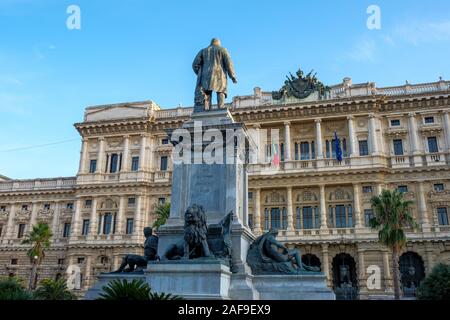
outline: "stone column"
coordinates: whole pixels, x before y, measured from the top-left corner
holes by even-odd
[[[329,265],[329,257],[328,244],[324,243],[323,245],[322,243],[322,271],[325,275],[327,279],[328,286],[332,285],[331,284],[331,277]]]
[[[417,184],[417,195],[416,197],[418,201],[418,209],[420,220],[420,222],[422,226],[422,228],[428,228],[430,224],[429,221],[427,213],[427,208],[424,189],[423,181],[418,181]]]
[[[366,277],[364,255],[364,250],[360,248],[358,248],[358,282],[360,290],[360,295],[364,295],[367,291],[366,280],[365,282]]]
[[[17,204],[11,204],[10,210],[8,218],[7,227],[5,232],[4,243],[8,243],[8,240],[12,239],[14,235],[15,224],[14,220],[16,212],[17,209],[18,211],[18,207]]]
[[[356,137],[354,127],[354,117],[352,116],[348,116],[347,118],[348,122],[349,138],[350,156],[353,157],[357,156]]]
[[[146,169],[146,162],[145,164],[146,158],[146,144],[147,138],[146,134],[142,134],[141,136],[140,149],[139,168],[141,171]]]
[[[122,164],[121,171],[126,172],[131,170],[131,168],[129,166],[129,135],[125,135],[124,138],[124,147],[122,157]]]
[[[120,235],[126,234],[125,233],[124,224],[125,214],[125,210],[126,210],[125,206],[127,203],[127,196],[123,195],[121,197],[120,195],[119,205],[119,209],[117,219],[117,224],[116,233]]]
[[[62,214],[61,209],[62,206],[60,202],[55,202],[54,211],[51,228],[51,231],[53,235],[52,240],[53,238],[53,242],[60,236],[58,232],[58,226],[59,216]]]
[[[104,151],[104,144],[105,142],[103,137],[100,137],[98,140],[98,145],[97,164],[96,173],[100,173],[104,172],[104,162],[105,158]]]
[[[450,152],[450,123],[449,110],[445,110],[443,113],[444,123],[444,130],[445,134],[446,146],[447,152]]]
[[[328,229],[327,218],[327,214],[325,198],[325,185],[320,185],[320,209],[321,221],[321,225],[320,229],[324,230]]]
[[[255,196],[255,206],[254,219],[253,217],[254,222],[254,226],[253,230],[256,235],[261,234],[262,230],[261,229],[261,211],[260,202],[261,192],[260,188],[256,188],[255,190],[254,188],[255,193],[254,198]]]
[[[361,185],[359,183],[355,183],[353,184],[354,204],[354,209],[355,227],[358,228],[363,228],[364,226],[363,219],[363,215],[361,211],[361,207],[360,194]]]
[[[316,153],[317,159],[323,159],[323,149],[321,125],[321,119],[317,119],[315,120],[316,126],[316,151],[315,149]]]
[[[38,205],[40,205],[36,202],[33,202],[32,205],[30,221],[30,227],[29,231],[31,231],[34,225],[36,224],[38,212]]]
[[[88,141],[85,137],[82,141],[82,145],[80,153],[79,172],[81,174],[83,174],[87,172],[86,168],[87,164],[88,145]]]
[[[291,147],[291,142],[290,127],[290,123],[291,122],[288,121],[284,122],[285,129],[284,146],[284,161],[288,161],[292,160]]]
[[[142,212],[143,196],[139,195],[136,200],[137,203],[136,204],[134,220],[135,228],[133,231],[133,232],[136,237],[140,237],[141,236],[143,231],[142,228],[142,219],[143,221]]]
[[[77,199],[76,202],[75,207],[76,205],[72,220],[71,224],[72,228],[70,238],[74,240],[78,239],[77,238],[80,234],[80,227],[81,211],[82,201],[81,199]]]
[[[408,124],[410,144],[410,152],[413,154],[418,154],[419,152],[419,148],[417,131],[417,127],[416,123],[415,114],[411,112],[411,113],[408,114]]]
[[[370,146],[370,153],[373,155],[378,155],[379,153],[378,141],[376,131],[376,119],[374,114],[370,114],[369,117],[369,126],[368,126]]]
[[[91,267],[92,257],[91,255],[87,255],[86,257],[85,270],[85,276],[84,287],[88,287],[91,286]]]
[[[89,234],[92,236],[93,236],[97,235],[98,231],[98,218],[96,209],[97,207],[97,199],[95,198],[92,199],[92,204],[90,220]]]
[[[389,260],[389,252],[387,251],[383,251],[383,261],[384,277],[385,291],[388,292],[392,292],[392,285],[391,270]]]
[[[294,221],[293,208],[292,191],[292,187],[287,187],[287,230],[291,231],[294,230]]]
[[[427,245],[426,252],[426,264],[425,268],[426,270],[426,274],[429,274],[432,270],[434,266],[434,262],[433,251],[432,247],[429,246],[431,245]]]

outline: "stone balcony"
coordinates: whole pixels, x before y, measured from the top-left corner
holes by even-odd
[[[50,189],[61,189],[67,188],[69,189],[74,187],[76,182],[76,177],[69,177],[67,178],[41,179],[29,180],[13,180],[4,182],[0,182],[0,192],[6,192],[28,190],[37,191],[41,190]]]
[[[171,177],[171,171],[159,171],[155,172],[141,171],[137,171],[135,172],[123,172],[112,174],[79,174],[77,178],[77,184],[80,185],[87,184],[106,183],[129,182],[169,182]]]

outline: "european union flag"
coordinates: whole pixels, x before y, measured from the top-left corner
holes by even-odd
[[[341,162],[343,158],[342,157],[342,150],[340,144],[340,139],[338,137],[336,131],[335,133],[335,149],[336,159],[340,162]]]

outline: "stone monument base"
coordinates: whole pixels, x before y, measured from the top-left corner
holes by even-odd
[[[284,274],[280,275],[253,275],[253,284],[255,288],[259,293],[260,300],[335,300],[335,294],[327,285],[326,275],[322,274],[309,274],[289,275]]]
[[[146,275],[142,272],[138,273],[102,273],[97,276],[97,280],[93,286],[89,288],[84,297],[84,299],[88,300],[92,300],[97,299],[102,292],[102,287],[107,286],[110,281],[117,280],[127,280],[129,283],[135,279],[139,280],[141,279],[146,281]]]
[[[193,300],[230,300],[229,293],[231,274],[229,267],[216,259],[199,259],[197,260],[183,260],[166,262],[162,261],[149,263],[146,271],[147,281],[154,292],[162,292],[180,296],[186,299]]]

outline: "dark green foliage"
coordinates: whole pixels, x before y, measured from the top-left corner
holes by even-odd
[[[103,286],[102,289],[103,291],[98,299],[99,300],[179,300],[182,298],[177,296],[169,294],[163,293],[155,293],[151,292],[151,287],[142,279],[134,279],[130,282],[125,279],[117,280],[110,281],[107,286]]]
[[[20,280],[14,277],[4,278],[0,279],[0,300],[32,300],[32,295],[28,291],[24,289]]]
[[[153,224],[153,228],[157,229],[161,226],[165,224],[167,219],[169,218],[170,210],[170,203],[164,203],[166,204],[159,205],[156,209],[154,213],[157,218]]]
[[[34,298],[37,300],[75,300],[78,298],[72,292],[68,290],[67,285],[65,279],[52,280],[51,278],[42,280],[40,285],[37,289],[33,294]]]
[[[420,300],[450,300],[450,266],[442,263],[435,266],[432,271],[421,283],[417,291],[417,298]]]

